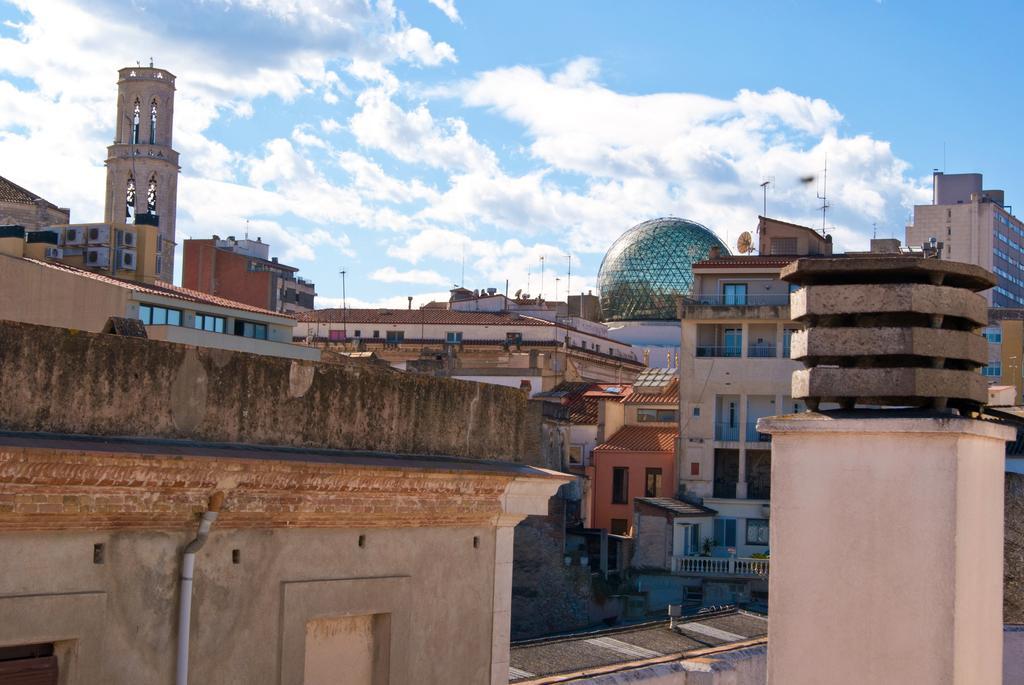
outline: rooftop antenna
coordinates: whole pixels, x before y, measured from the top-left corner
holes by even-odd
[[[544,292],[544,271],[545,259],[544,255],[540,255],[541,271],[541,278],[540,293],[539,298],[543,300]]]
[[[465,241],[463,240],[461,245],[462,249],[462,256],[461,263],[462,261],[461,272],[461,277],[460,286],[463,287],[465,286]]]
[[[826,214],[827,210],[830,206],[827,201],[827,153],[825,156],[825,163],[823,173],[823,181],[821,194],[817,194],[817,199],[822,200],[821,212],[822,210],[822,235],[824,236],[826,232]]]
[[[343,338],[347,343],[347,305],[346,282],[346,271],[344,268],[340,270],[340,275],[342,276],[343,292]]]
[[[767,216],[767,190],[769,186],[774,184],[775,180],[775,176],[765,176],[760,186],[763,193],[763,207],[762,216]]]
[[[572,291],[571,288],[571,254],[566,254],[568,265],[567,295],[567,314],[571,316],[571,312],[568,311],[568,303],[569,297]]]
[[[555,279],[555,290],[554,299],[557,303],[558,299],[558,290],[560,279],[560,278],[556,276]]]
[[[152,68],[154,67],[154,61],[152,56],[151,55],[149,63],[149,67]]]
[[[250,220],[246,218],[245,239],[247,241],[248,241]]]
[[[877,238],[877,223],[873,221],[872,225],[873,229],[873,239]]]

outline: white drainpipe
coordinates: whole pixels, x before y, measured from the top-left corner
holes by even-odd
[[[216,492],[210,497],[208,510],[203,512],[197,536],[184,548],[180,581],[180,594],[176,672],[176,685],[188,685],[188,670],[192,589],[196,554],[203,546],[223,504],[224,496],[222,492]]]

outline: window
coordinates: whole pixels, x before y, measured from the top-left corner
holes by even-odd
[[[151,102],[150,122],[149,143],[152,144],[156,143],[157,112],[157,102],[155,98]]]
[[[147,189],[147,211],[152,214],[156,212],[157,183],[155,173],[150,178]]]
[[[225,321],[224,317],[196,313],[193,324],[196,329],[219,333],[224,333],[225,329]]]
[[[140,305],[139,310],[139,318],[145,325],[168,325],[181,326],[181,312],[180,310],[150,305]]]
[[[658,497],[661,495],[662,475],[662,469],[658,468],[647,468],[645,474],[645,497]]]
[[[699,417],[700,415],[700,407],[693,407],[692,412],[692,416],[695,417]]]
[[[139,141],[139,137],[140,117],[141,113],[140,102],[138,98],[135,99],[133,111],[131,133],[131,144],[137,144]]]
[[[401,344],[404,340],[404,331],[400,330],[391,330],[386,332],[386,343],[391,344]]]
[[[1001,343],[1001,329],[997,326],[993,326],[983,329],[983,335],[988,342],[993,343]]]
[[[747,301],[747,290],[748,286],[745,284],[723,284],[723,303],[726,305],[745,305]]]
[[[569,463],[572,465],[583,465],[583,446],[581,445],[574,444],[570,446],[569,453]]]
[[[457,331],[453,332],[451,331],[446,333],[446,342],[450,344],[458,344],[462,342],[462,338],[463,334],[461,331]]]
[[[361,338],[361,330],[357,329],[355,330],[354,331],[354,337],[357,338]]]
[[[678,412],[674,409],[648,409],[642,408],[637,410],[637,418],[638,422],[674,422],[678,420]]]
[[[129,176],[126,183],[125,204],[125,219],[126,223],[130,224],[134,223],[136,199],[136,188],[134,178]]]
[[[997,361],[995,362],[991,362],[982,367],[982,376],[991,377],[997,378],[1001,376],[1001,362]]]
[[[236,320],[234,326],[236,335],[244,337],[264,340],[267,339],[267,328],[266,324],[262,324],[239,320]]]
[[[691,462],[690,469],[690,476],[700,476],[700,466],[699,462]]]
[[[714,521],[714,542],[716,546],[723,547],[735,547],[736,543],[736,519],[728,518],[716,518]]]
[[[628,503],[628,468],[624,467],[614,467],[612,477],[612,504],[624,504]]]
[[[742,328],[725,328],[723,337],[724,343],[724,351],[723,356],[728,357],[740,357],[742,348]]]
[[[518,332],[507,332],[506,335],[506,342],[510,344],[521,345],[522,341],[522,333]]]
[[[789,328],[783,328],[783,358],[790,358],[791,354],[791,343],[794,330]]]
[[[372,337],[376,339],[380,337],[379,330],[374,330],[373,333]]]
[[[746,543],[750,545],[769,545],[769,521],[765,519],[747,519],[746,526]]]
[[[628,519],[611,519],[610,534],[625,536],[629,534]]]

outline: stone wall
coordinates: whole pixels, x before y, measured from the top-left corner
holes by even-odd
[[[414,375],[360,363],[313,363],[19,323],[0,321],[0,430],[191,439],[205,441],[381,451],[393,453],[447,455],[545,465],[539,455],[540,403],[529,403],[523,392],[504,387]]]
[[[1005,484],[1004,595],[1004,624],[1024,624],[1024,475],[1015,473],[1005,473]]]
[[[33,204],[4,202],[0,202],[0,225],[12,224],[21,225],[30,230],[51,225],[65,224],[70,222],[70,210],[57,208],[38,202]]]
[[[575,557],[573,566],[565,567],[565,500],[557,495],[549,500],[548,516],[529,516],[515,528],[513,556],[514,561],[512,585],[512,640],[524,639],[581,628],[590,624],[591,582],[589,567],[581,567]]]

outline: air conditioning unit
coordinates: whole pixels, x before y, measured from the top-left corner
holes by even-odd
[[[63,239],[63,245],[81,245],[85,243],[85,231],[80,227],[69,227],[64,230]]]
[[[87,238],[89,244],[109,244],[110,240],[110,230],[109,226],[93,226],[86,229]]]
[[[136,250],[132,249],[120,249],[117,254],[117,268],[121,270],[128,270],[132,271],[136,270],[137,260]]]
[[[85,257],[84,262],[86,267],[105,268],[109,266],[109,248],[97,247],[99,248],[90,248],[85,251],[84,255]]]
[[[130,230],[118,231],[119,243],[120,246],[132,248],[136,247],[137,243],[137,236],[135,232]]]
[[[45,258],[50,259],[55,259],[59,260],[63,258],[64,253],[62,249],[55,247],[49,247],[45,249]]]

